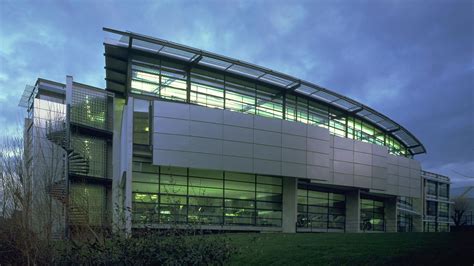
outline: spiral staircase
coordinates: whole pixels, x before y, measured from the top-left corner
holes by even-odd
[[[79,151],[82,149],[77,149],[71,148],[65,121],[58,121],[55,123],[50,123],[47,128],[46,136],[48,140],[62,148],[66,152],[68,159],[68,175],[88,175],[90,169],[89,160]],[[69,223],[72,225],[86,225],[88,222],[88,211],[77,203],[68,200],[67,183],[66,179],[62,179],[54,182],[49,188],[48,193],[55,199],[65,205],[68,209]]]

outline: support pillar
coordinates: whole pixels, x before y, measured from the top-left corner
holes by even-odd
[[[115,232],[122,232],[127,235],[131,235],[131,227],[132,189],[132,173],[133,131],[133,99],[131,96],[126,105],[124,99],[114,99],[114,115],[113,156],[112,160],[113,170],[113,190],[112,188],[113,216],[112,225]]]
[[[354,190],[347,193],[346,194],[346,220],[345,231],[348,232],[360,232],[360,191],[358,190]]]
[[[283,213],[282,222],[282,231],[285,233],[296,233],[297,209],[297,178],[291,177],[283,177],[283,203],[282,209]]]

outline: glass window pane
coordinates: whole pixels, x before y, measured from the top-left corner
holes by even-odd
[[[206,206],[222,206],[223,202],[223,201],[222,197],[217,198],[203,197],[189,197],[189,205]]]
[[[255,192],[253,191],[247,191],[231,190],[226,188],[225,191],[225,198],[245,199],[255,199]]]
[[[160,177],[160,183],[163,184],[168,184],[183,185],[187,185],[187,177],[185,176],[171,175],[161,174]]]
[[[187,193],[187,188],[186,186],[172,185],[160,185],[160,193],[163,194],[171,194],[186,195]]]
[[[212,188],[223,188],[223,182],[222,180],[218,180],[201,178],[190,177],[189,180],[189,186],[209,187]]]
[[[255,182],[255,175],[251,174],[238,173],[232,172],[226,172],[225,175],[225,179],[228,180],[232,180],[246,182]]]
[[[225,183],[225,188],[228,189],[242,190],[251,191],[255,191],[255,183],[251,183],[232,181],[226,180]]]
[[[282,183],[282,179],[279,177],[265,176],[257,175],[257,183],[268,184],[276,185],[280,185],[280,187]]]
[[[216,197],[222,197],[223,195],[223,191],[222,189],[214,188],[195,187],[189,187],[189,195],[196,196]]]

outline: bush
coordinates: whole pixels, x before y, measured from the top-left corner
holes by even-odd
[[[162,233],[150,230],[135,237],[129,238],[121,236],[112,236],[102,241],[98,239],[93,239],[78,241],[69,241],[60,243],[56,248],[56,263],[63,264],[91,264],[114,265],[207,265],[221,265],[225,263],[235,251],[230,244],[227,238],[221,235],[210,235],[196,234],[192,232],[177,231]]]

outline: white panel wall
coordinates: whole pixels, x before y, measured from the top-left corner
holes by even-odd
[[[300,123],[267,118],[228,111],[178,103],[154,101],[153,138],[153,163],[157,165],[168,165],[253,173],[308,178],[315,182],[371,189],[372,191],[386,194],[419,197],[421,193],[421,171],[419,162],[406,158],[390,155],[385,147],[330,135],[327,129]]]

